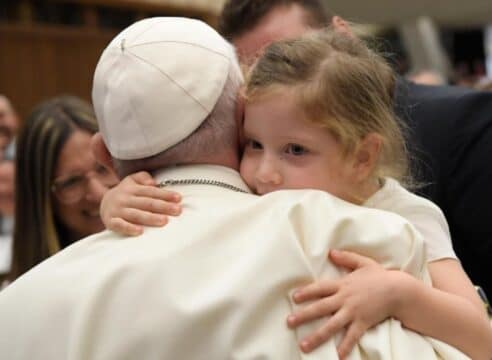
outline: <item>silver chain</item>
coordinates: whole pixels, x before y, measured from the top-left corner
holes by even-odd
[[[201,179],[185,179],[179,180],[167,179],[160,182],[157,186],[161,188],[172,185],[205,185],[216,186],[224,188],[238,192],[247,193],[248,192],[238,187],[219,181],[215,180]]]

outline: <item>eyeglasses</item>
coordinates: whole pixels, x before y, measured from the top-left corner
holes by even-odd
[[[65,204],[72,204],[80,201],[87,192],[88,185],[91,178],[95,178],[103,185],[109,188],[114,187],[118,181],[115,175],[109,170],[102,165],[96,164],[94,169],[84,174],[73,175],[60,177],[54,180],[51,189],[59,201]]]

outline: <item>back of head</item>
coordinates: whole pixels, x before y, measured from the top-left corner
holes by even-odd
[[[61,150],[72,133],[78,129],[93,133],[97,132],[97,124],[91,105],[78,98],[71,96],[60,96],[46,101],[38,105],[24,123],[17,138],[16,170],[16,207],[14,237],[14,247],[12,271],[11,277],[15,278],[60,249],[61,226],[57,222],[53,209],[51,191],[55,169]]]
[[[227,137],[236,137],[234,114],[236,93],[242,81],[242,76],[232,46],[213,29],[201,21],[184,18],[161,17],[146,19],[133,24],[116,36],[104,51],[95,70],[92,97],[102,136],[110,153],[125,169],[120,174],[138,170],[150,170],[175,163],[189,162],[186,152],[180,151],[177,158],[169,159],[164,153],[180,144],[201,128],[212,117],[218,117],[231,127]],[[211,148],[202,148],[203,153],[215,151]],[[219,105],[226,108],[216,109]]]
[[[297,5],[305,11],[305,20],[308,25],[313,28],[321,28],[329,24],[333,15],[322,1],[318,0],[227,0],[219,17],[219,31],[226,39],[231,40],[244,34],[250,31],[268,14],[274,9],[293,5]]]
[[[392,109],[392,99],[394,84],[394,74],[391,68],[378,54],[367,47],[362,40],[330,29],[326,29],[305,36],[299,39],[281,41],[270,45],[252,69],[247,80],[246,98],[250,101],[276,91],[286,91],[286,87],[292,89],[307,120],[319,124],[328,129],[341,145],[346,155],[353,153],[360,141],[371,132],[381,136],[382,144],[379,160],[376,165],[374,175],[378,177],[389,176],[402,180],[406,180],[407,170],[406,152],[404,140]]]

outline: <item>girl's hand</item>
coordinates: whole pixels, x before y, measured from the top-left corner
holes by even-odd
[[[394,301],[392,271],[387,270],[370,258],[346,251],[333,250],[329,252],[329,257],[335,265],[343,267],[351,271],[350,273],[337,280],[324,279],[306,286],[296,291],[293,296],[294,302],[298,304],[308,301],[315,301],[288,317],[287,322],[289,327],[294,328],[306,322],[324,317],[328,317],[327,321],[318,329],[303,339],[300,344],[302,351],[309,352],[313,350],[343,328],[347,329],[343,338],[337,348],[341,360],[346,357],[366,330],[391,316]]]
[[[134,236],[143,233],[143,226],[164,226],[168,221],[168,215],[178,216],[181,212],[181,198],[180,194],[171,191],[158,188],[154,180],[148,172],[138,172],[124,178],[117,186],[106,192],[101,203],[101,207],[100,211],[102,220],[106,228],[121,234]]]

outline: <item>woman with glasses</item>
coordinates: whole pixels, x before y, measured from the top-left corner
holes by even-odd
[[[9,278],[13,280],[37,264],[75,241],[104,229],[99,214],[99,205],[104,193],[118,182],[116,175],[96,162],[90,149],[90,139],[97,130],[97,124],[92,107],[80,99],[70,96],[61,96],[44,102],[38,106],[26,121],[18,136],[16,166],[16,200],[13,255],[11,271]]]

